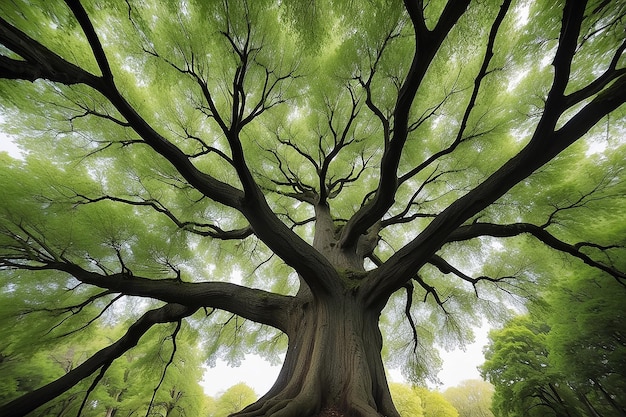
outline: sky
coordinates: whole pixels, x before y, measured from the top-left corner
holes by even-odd
[[[0,133],[0,152],[5,151],[9,153],[12,157],[20,157],[20,153],[18,148],[6,135],[1,132]]]

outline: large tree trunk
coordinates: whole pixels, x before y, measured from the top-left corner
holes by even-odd
[[[331,294],[323,299],[299,295],[298,302],[292,311],[291,328],[289,332],[289,345],[284,364],[276,382],[269,392],[256,402],[235,415],[243,417],[261,416],[284,417],[313,417],[325,409],[335,409],[346,415],[358,417],[399,417],[390,396],[381,356],[382,339],[378,325],[379,312],[366,310],[355,291],[347,289],[343,294]]]

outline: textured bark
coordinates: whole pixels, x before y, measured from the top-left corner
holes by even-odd
[[[336,229],[327,206],[323,204],[316,206],[317,221],[313,245],[339,272],[341,290],[315,295],[306,285],[305,281],[301,279],[301,286],[288,311],[289,320],[286,332],[289,338],[289,344],[284,363],[276,382],[267,394],[235,416],[242,417],[264,416],[281,417],[316,417],[323,409],[332,409],[350,416],[365,417],[399,417],[391,399],[381,355],[382,337],[378,325],[380,309],[368,307],[358,285],[368,276],[363,267],[363,260],[371,244],[371,236],[363,235],[357,248],[347,250],[339,246],[340,232]]]
[[[399,416],[391,400],[381,356],[382,339],[378,326],[378,312],[366,310],[356,291],[348,289],[342,294],[335,294],[327,299],[307,299],[302,293],[292,309],[289,336],[289,346],[284,363],[278,378],[271,390],[255,403],[235,415],[241,417],[263,416],[270,415],[274,417],[298,417],[316,416],[321,410],[329,408],[339,410],[347,415],[362,417]]]

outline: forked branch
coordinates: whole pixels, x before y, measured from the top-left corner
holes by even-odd
[[[568,1],[564,13],[563,20],[566,27],[562,29],[554,65],[557,69],[551,90],[546,101],[544,112],[529,143],[515,156],[503,165],[479,185],[447,207],[411,242],[397,252],[382,266],[369,276],[368,282],[364,284],[364,294],[370,294],[372,304],[377,302],[377,297],[392,294],[404,285],[407,276],[412,276],[450,239],[450,235],[466,221],[487,207],[583,136],[602,119],[626,102],[626,75],[622,75],[606,88],[568,120],[560,129],[555,130],[557,122],[565,111],[563,95],[569,73],[580,23],[584,16],[577,1]],[[541,234],[544,240],[581,259],[587,263],[623,280],[624,274],[593,260],[588,256],[581,253],[572,246],[557,240],[553,241],[551,235]],[[384,279],[390,276],[398,277],[395,279]]]
[[[489,66],[494,53],[495,40],[498,34],[501,25],[509,10],[511,4],[511,0],[505,0],[502,4],[494,22],[491,27],[482,63],[478,73],[474,80],[474,84],[470,98],[465,108],[456,136],[450,145],[446,148],[433,154],[423,162],[405,174],[401,177],[399,183],[401,183],[413,177],[440,158],[451,153],[463,142],[467,139],[465,135],[467,128],[470,116],[475,108],[481,86],[484,79],[488,73]],[[445,98],[441,104],[446,100]]]
[[[409,13],[415,32],[415,50],[410,68],[400,89],[393,113],[393,135],[383,154],[380,167],[380,174],[378,187],[374,197],[354,214],[343,229],[339,245],[346,248],[354,247],[357,243],[360,236],[383,217],[386,212],[393,204],[398,183],[397,171],[402,154],[409,132],[409,116],[413,101],[428,69],[441,45],[458,20],[464,13],[469,4],[469,0],[461,0],[447,3],[433,31],[428,30],[425,25],[422,7],[416,2],[406,1],[405,5]]]

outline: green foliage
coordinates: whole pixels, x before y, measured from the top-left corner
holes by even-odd
[[[443,393],[444,397],[451,403],[458,412],[460,417],[492,417],[494,416],[491,410],[492,398],[494,391],[494,387],[488,382],[481,380],[466,380],[453,387],[447,388]]]
[[[599,280],[593,275],[579,274],[575,276],[559,276],[545,294],[545,299],[533,307],[530,315],[513,319],[505,327],[490,334],[491,341],[485,353],[486,361],[482,368],[483,375],[495,386],[494,409],[499,416],[537,415],[588,415],[595,412],[605,416],[621,416],[626,406],[626,391],[623,383],[626,348],[620,339],[625,330],[623,312],[624,287],[615,281]]]
[[[257,400],[258,396],[254,391],[254,390],[244,383],[239,383],[229,388],[216,398],[212,398],[208,407],[208,417],[225,417],[240,410]]]
[[[414,389],[407,385],[398,383],[392,383],[389,387],[395,406],[402,417],[408,417],[412,416],[419,417],[424,417],[424,411],[421,399],[416,393]]]
[[[459,413],[451,403],[445,398],[443,394],[438,391],[431,391],[424,387],[415,387],[414,389],[416,393],[421,399],[424,412],[424,417],[458,417]]]
[[[459,413],[441,393],[437,391],[432,391],[427,388],[415,386],[412,387],[404,384],[395,383],[389,385],[393,399],[398,411],[402,417],[410,417],[414,416],[421,417],[458,417]]]

